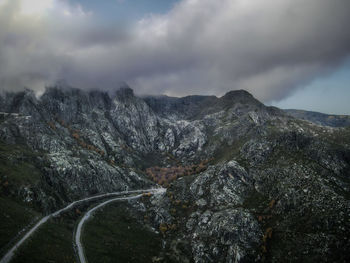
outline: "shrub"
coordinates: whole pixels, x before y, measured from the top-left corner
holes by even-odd
[[[152,167],[146,169],[146,173],[153,181],[166,187],[173,181],[180,177],[185,176],[191,175],[197,173],[199,173],[203,171],[207,168],[205,164],[209,161],[208,160],[204,160],[198,165],[184,166],[178,165],[180,166],[166,167],[160,167],[156,166]]]
[[[80,139],[80,136],[77,132],[73,132],[72,137],[77,140]]]
[[[55,126],[54,122],[50,121],[51,122],[48,122],[49,127],[53,130],[56,130],[56,126]]]
[[[168,228],[167,224],[163,223],[162,222],[159,226],[159,231],[164,235],[168,229]]]

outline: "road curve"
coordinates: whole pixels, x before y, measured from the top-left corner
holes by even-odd
[[[163,192],[166,190],[162,188],[152,188],[154,189],[137,190],[125,191],[109,193],[103,194],[82,199],[71,203],[65,207],[55,212],[44,217],[38,222],[19,240],[3,257],[0,261],[0,263],[6,263],[10,262],[13,257],[16,250],[35,232],[39,227],[50,219],[50,218],[59,216],[62,213],[72,208],[78,204],[88,201],[92,201],[98,199],[105,198],[111,196],[115,196],[127,194],[148,193],[146,192],[158,193]]]
[[[137,199],[143,196],[144,195],[140,194],[139,195],[128,197],[124,197],[114,198],[101,203],[88,211],[86,213],[81,220],[78,225],[77,228],[75,235],[75,244],[77,249],[80,262],[81,263],[86,263],[87,261],[84,252],[83,246],[81,242],[81,237],[82,229],[84,224],[90,217],[93,213],[93,212],[102,207],[112,202],[119,201]],[[163,193],[167,190],[163,188],[158,188],[160,189],[154,189],[147,192],[150,192],[154,194],[161,194]]]

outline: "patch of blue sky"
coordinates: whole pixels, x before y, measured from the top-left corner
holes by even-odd
[[[85,9],[92,11],[95,15],[101,19],[122,21],[131,22],[139,19],[150,14],[161,14],[166,13],[173,8],[173,6],[180,0],[70,0],[74,3],[78,3]]]
[[[321,112],[331,114],[343,114],[350,115],[350,57],[338,70],[327,76],[317,78],[311,83],[301,88],[287,98],[281,101],[272,103],[271,104],[280,108],[287,109],[300,109]]]

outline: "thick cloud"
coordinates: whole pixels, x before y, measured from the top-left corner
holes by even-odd
[[[39,2],[46,1],[46,5],[37,13],[24,12],[23,3],[30,0],[0,0],[0,84],[2,88],[40,87],[58,79],[65,79],[77,87],[113,89],[120,81],[127,81],[140,93],[154,94],[165,93],[172,95],[201,94],[222,94],[229,90],[245,88],[264,101],[276,100],[286,97],[295,89],[319,76],[335,69],[350,53],[350,32],[347,28],[350,23],[350,0],[254,0],[182,0],[167,14],[149,16],[132,25],[109,26],[78,6],[70,6],[67,1],[51,0],[36,0]]]

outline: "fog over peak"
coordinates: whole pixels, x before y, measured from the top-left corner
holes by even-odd
[[[0,0],[0,88],[14,90],[25,87],[40,89],[53,83],[58,79],[65,79],[70,85],[82,88],[114,89],[121,81],[125,81],[139,94],[165,94],[175,96],[194,94],[214,94],[219,96],[233,89],[246,89],[259,99],[265,102],[284,98],[302,85],[311,81],[317,77],[333,71],[346,59],[350,51],[350,34],[347,28],[350,23],[350,0],[272,0],[268,1],[226,0],[182,0],[166,14],[147,16],[135,23],[110,25],[98,18],[93,13],[67,1],[48,0],[35,12],[31,12],[26,0]]]

